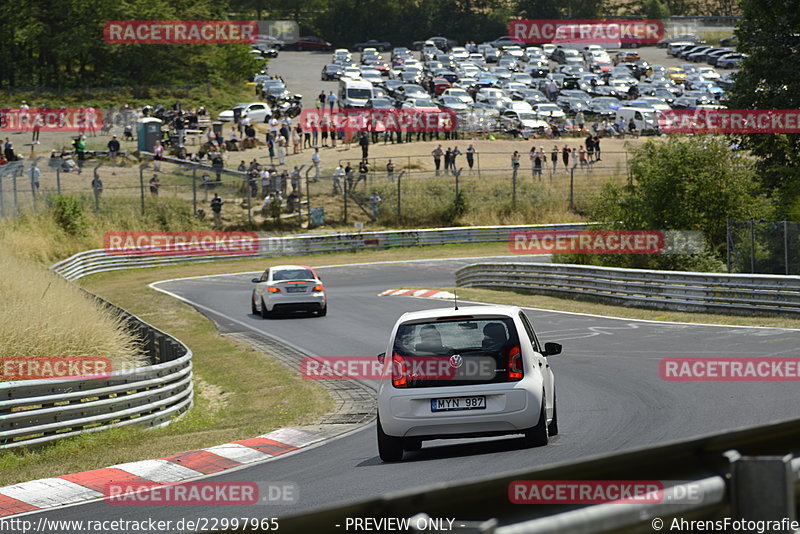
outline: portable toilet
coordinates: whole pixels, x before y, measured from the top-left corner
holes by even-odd
[[[156,142],[162,138],[161,128],[163,121],[159,119],[151,117],[146,117],[138,120],[137,123],[137,131],[138,151],[143,152],[152,152]]]

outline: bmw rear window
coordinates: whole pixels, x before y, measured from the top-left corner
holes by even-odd
[[[273,274],[273,281],[294,280],[300,280],[315,279],[314,273],[308,269],[286,269],[282,270],[276,271]]]

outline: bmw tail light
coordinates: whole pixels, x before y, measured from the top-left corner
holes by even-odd
[[[523,377],[523,368],[521,351],[519,346],[515,346],[509,351],[508,362],[508,381],[520,381]]]
[[[280,291],[279,287],[271,286],[267,290],[271,293],[279,293]]]
[[[392,383],[395,388],[407,388],[407,366],[404,359],[401,355],[394,353],[392,357]]]
[[[313,291],[318,292],[323,291],[323,289],[324,289],[322,284],[318,284],[313,287]]]

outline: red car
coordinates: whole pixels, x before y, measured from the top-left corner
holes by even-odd
[[[332,50],[332,44],[319,37],[313,36],[308,36],[304,37],[301,37],[291,45],[294,49],[299,51],[304,50]]]
[[[447,89],[452,87],[452,85],[446,78],[437,77],[432,80],[434,84],[434,89],[435,95],[440,95]]]

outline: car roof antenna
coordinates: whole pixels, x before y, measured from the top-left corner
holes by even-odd
[[[457,293],[457,291],[455,288],[453,293],[454,295],[454,305],[455,311],[458,311]]]

